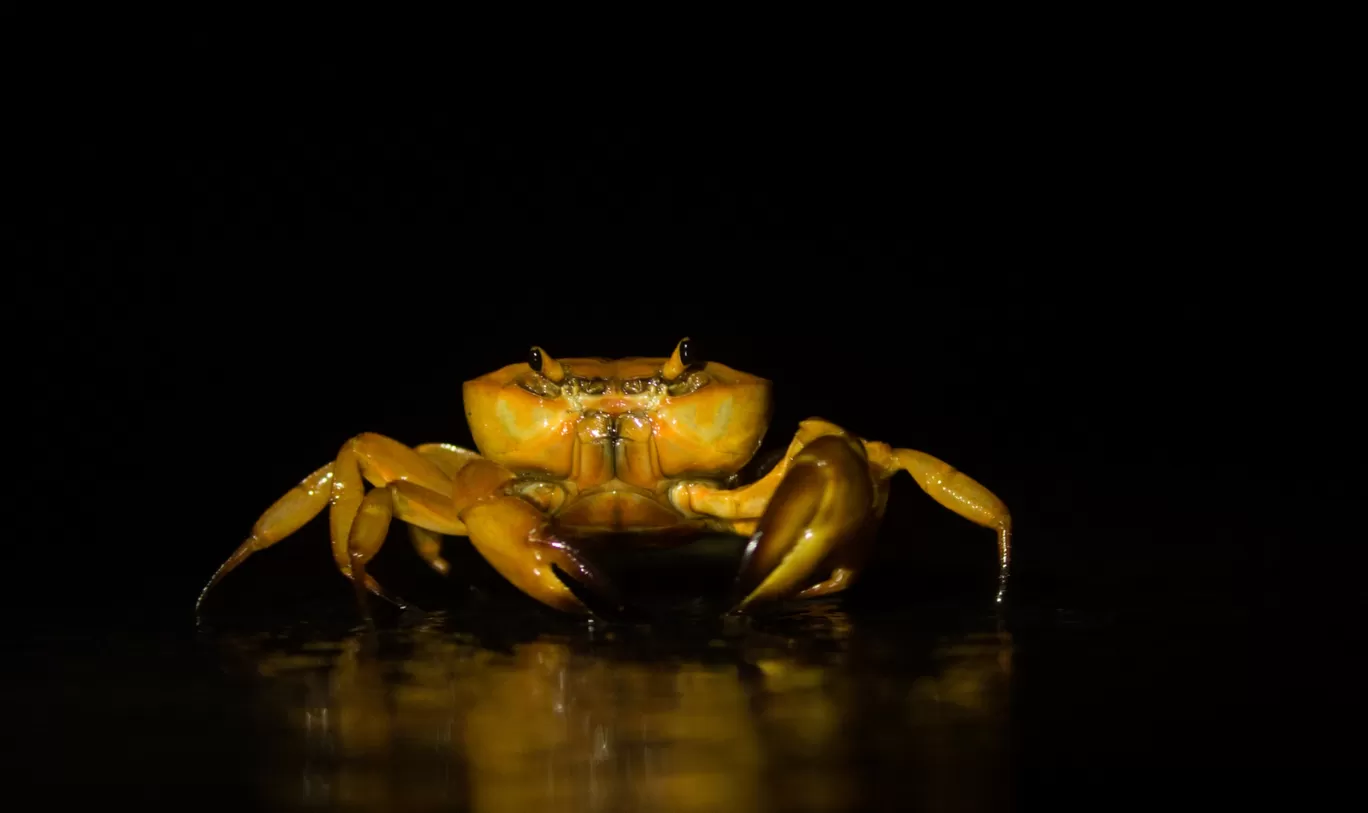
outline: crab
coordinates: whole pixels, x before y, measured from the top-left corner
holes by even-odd
[[[803,420],[783,454],[765,473],[747,484],[739,475],[760,449],[772,414],[771,381],[698,356],[687,337],[665,358],[556,358],[534,345],[525,359],[463,383],[463,403],[476,451],[445,443],[408,446],[382,434],[364,433],[345,441],[335,459],[310,474],[261,514],[248,536],[207,582],[196,603],[196,614],[210,590],[251,555],[282,541],[329,507],[331,547],[336,566],[354,585],[364,608],[366,591],[403,608],[365,569],[385,541],[393,518],[404,521],[418,556],[443,576],[451,570],[441,551],[444,536],[464,536],[506,581],[545,606],[568,613],[594,615],[594,597],[611,600],[616,591],[584,553],[587,543],[605,537],[655,545],[714,531],[747,538],[728,612],[745,613],[766,605],[839,593],[852,585],[868,560],[896,472],[906,471],[934,501],[996,534],[998,562],[997,602],[1003,601],[1011,549],[1011,517],[1006,505],[985,486],[931,454],[864,439],[821,417]]]

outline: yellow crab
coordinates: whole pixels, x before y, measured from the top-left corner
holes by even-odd
[[[329,506],[332,552],[338,569],[356,585],[399,605],[364,569],[385,541],[392,517],[405,521],[419,555],[441,574],[450,569],[441,555],[442,536],[465,536],[500,574],[524,593],[559,611],[592,613],[574,585],[604,597],[613,591],[581,553],[588,538],[624,534],[654,540],[712,530],[749,537],[736,583],[735,612],[790,598],[809,598],[845,590],[858,576],[885,510],[891,477],[904,470],[938,503],[997,533],[1000,576],[997,600],[1002,600],[1010,554],[1011,519],[1005,504],[978,482],[929,454],[862,439],[818,417],[803,421],[781,460],[753,483],[730,487],[761,445],[771,414],[771,382],[719,363],[695,358],[685,337],[668,358],[556,359],[537,346],[525,360],[464,383],[462,396],[477,452],[441,442],[411,447],[374,433],[348,439],[335,459],[308,476],[261,515],[248,539],[222,564],[199,596],[196,611],[211,588],[247,557],[289,536]]]

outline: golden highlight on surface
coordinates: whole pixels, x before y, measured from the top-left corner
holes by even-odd
[[[879,668],[910,642],[897,631],[865,629],[831,602],[815,601],[784,627],[793,636],[786,642],[755,628],[711,640],[703,657],[690,646],[648,644],[630,632],[611,640],[547,634],[493,649],[437,617],[383,633],[388,646],[376,647],[367,631],[308,641],[307,649],[277,636],[226,635],[218,639],[238,683],[250,694],[261,757],[273,770],[253,772],[266,806],[399,811],[445,809],[494,812],[635,810],[665,813],[780,810],[859,811],[878,799],[880,808],[975,811],[1000,810],[1010,779],[1014,640],[979,625],[924,644],[925,666],[914,671]],[[883,760],[900,781],[871,789],[850,768],[852,732],[889,729],[901,731],[901,744],[926,758]]]

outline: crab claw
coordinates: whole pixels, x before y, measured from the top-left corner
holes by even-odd
[[[552,570],[561,581],[587,609],[589,614],[607,619],[621,620],[632,616],[615,588],[599,573],[595,572],[590,579],[575,578],[557,564],[553,563]]]
[[[737,603],[732,612],[740,612],[755,604],[780,601],[810,591],[821,582],[854,578],[845,568],[828,578],[836,561],[851,550],[876,516],[878,495],[864,448],[857,439],[843,435],[825,435],[810,442],[794,456],[747,545],[735,585]]]
[[[479,553],[508,581],[524,593],[550,607],[567,613],[594,614],[594,608],[581,599],[577,592],[595,597],[594,605],[603,609],[618,605],[615,592],[608,580],[568,543],[554,535],[545,514],[524,499],[514,496],[497,496],[480,501],[461,512],[461,519],[467,527],[469,540]],[[579,589],[571,589],[566,580],[572,580]]]

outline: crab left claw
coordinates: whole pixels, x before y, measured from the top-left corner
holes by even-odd
[[[738,602],[733,610],[740,613],[755,604],[815,596],[843,589],[861,566],[888,491],[871,476],[866,453],[858,438],[833,434],[813,439],[793,456],[745,550],[735,586]],[[814,573],[831,573],[829,578],[814,584]]]
[[[941,460],[923,452],[860,439],[829,422],[813,419],[804,421],[787,460],[754,486],[726,495],[699,493],[692,500],[732,516],[744,516],[754,499],[764,501],[766,490],[772,489],[751,534],[737,579],[735,613],[762,604],[838,593],[851,586],[866,562],[887,504],[891,477],[905,470],[929,496],[956,513],[996,533],[999,558],[998,603],[1004,600],[1010,559],[1012,521],[1007,506],[983,485]]]

